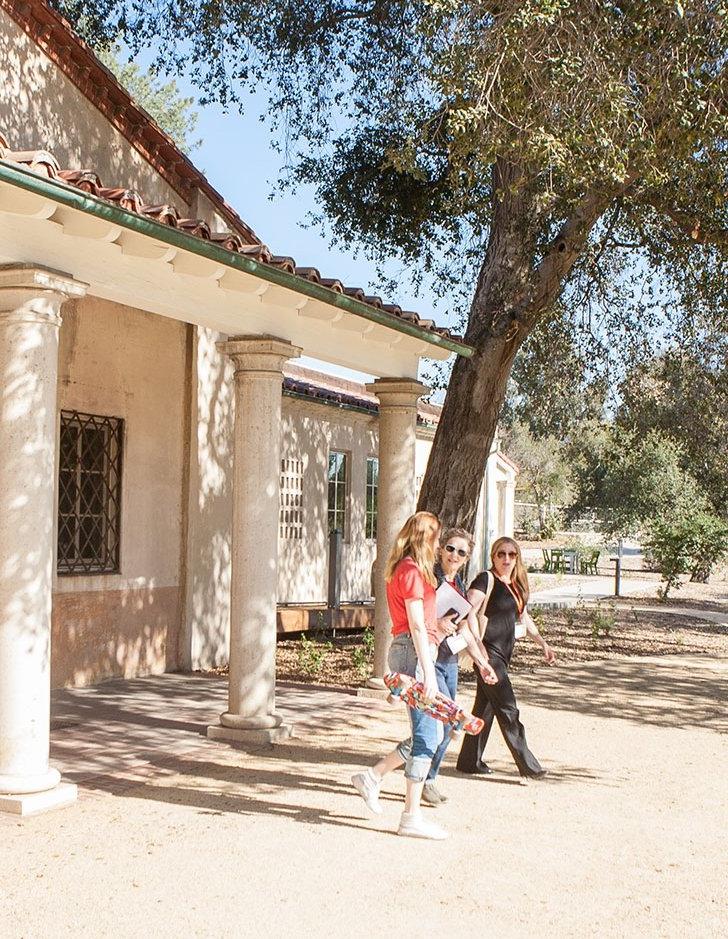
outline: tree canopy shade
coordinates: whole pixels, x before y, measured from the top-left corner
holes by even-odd
[[[311,182],[336,235],[382,253],[395,253],[422,272],[436,274],[448,290],[469,260],[477,271],[464,332],[477,354],[455,363],[419,504],[440,513],[447,523],[472,524],[481,477],[515,356],[524,338],[561,303],[572,317],[607,330],[619,317],[628,327],[652,322],[665,306],[676,325],[686,316],[725,317],[728,159],[727,4],[713,0],[502,0],[286,0],[219,2],[212,0],[160,0],[152,5],[123,0],[58,0],[57,5],[97,47],[121,35],[132,49],[153,45],[160,67],[190,73],[208,98],[232,104],[246,87],[267,87],[270,97],[269,118],[284,136],[293,182]]]

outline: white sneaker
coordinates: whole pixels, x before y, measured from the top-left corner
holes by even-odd
[[[425,819],[420,813],[414,814],[409,814],[403,811],[397,833],[399,836],[404,836],[434,840],[444,840],[448,837],[448,833],[438,825]]]
[[[379,800],[379,795],[381,782],[377,782],[369,769],[351,776],[351,782],[364,801],[367,806],[374,814],[381,815],[383,811],[382,805]]]

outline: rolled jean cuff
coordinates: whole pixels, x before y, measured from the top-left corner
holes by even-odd
[[[423,756],[419,757],[411,757],[406,761],[404,774],[406,779],[419,783],[425,781],[431,766],[432,758],[428,756]]]
[[[425,780],[429,771],[432,761],[432,757],[428,755],[423,755],[415,757],[412,756],[412,738],[408,738],[400,743],[396,748],[397,752],[404,762],[405,766],[404,771],[405,778],[415,782],[421,782]]]

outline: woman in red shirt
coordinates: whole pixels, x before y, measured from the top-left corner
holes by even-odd
[[[422,681],[428,697],[434,697],[438,690],[435,662],[438,645],[442,637],[437,621],[435,592],[437,583],[434,571],[439,535],[441,526],[437,516],[428,512],[419,512],[409,518],[397,536],[386,565],[387,599],[392,625],[392,638],[388,662],[390,670],[412,676]],[[444,725],[421,711],[407,708],[412,730],[411,737],[370,768],[352,777],[352,783],[372,811],[381,815],[379,796],[382,776],[405,762],[406,796],[398,831],[398,835],[443,840],[448,834],[439,826],[425,819],[420,810],[422,791],[434,754],[443,738]]]

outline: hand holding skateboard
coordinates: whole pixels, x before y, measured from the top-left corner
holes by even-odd
[[[398,699],[404,702],[408,707],[422,711],[451,727],[451,736],[456,736],[463,731],[476,736],[483,728],[483,720],[474,716],[457,705],[455,701],[438,691],[434,697],[430,698],[425,695],[423,683],[395,671],[384,676],[384,682],[390,691],[389,700],[394,701]]]

